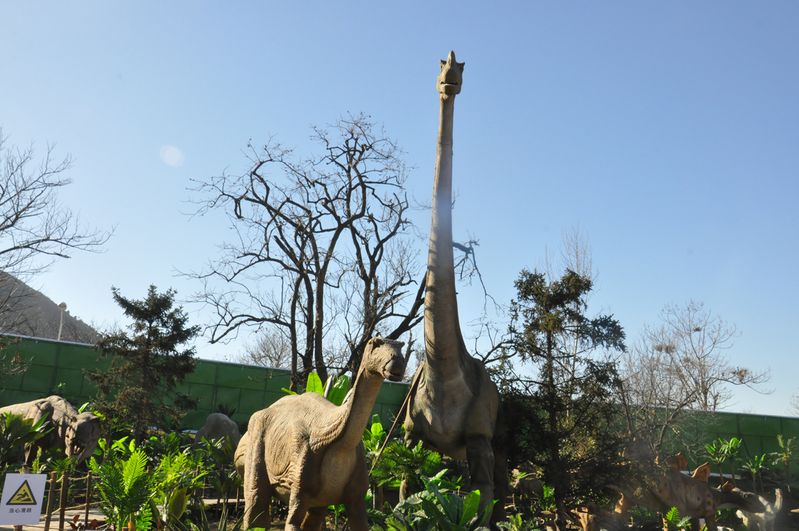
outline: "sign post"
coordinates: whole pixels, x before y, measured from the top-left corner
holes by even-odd
[[[46,474],[29,474],[7,473],[5,479],[2,494],[0,498],[0,524],[7,524],[18,525],[39,523],[46,480]]]

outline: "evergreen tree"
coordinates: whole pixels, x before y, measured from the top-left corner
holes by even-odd
[[[194,347],[184,348],[199,333],[199,326],[187,326],[188,318],[182,307],[174,305],[175,291],[170,289],[160,294],[151,284],[145,298],[140,300],[125,298],[116,288],[112,288],[114,300],[122,307],[125,315],[133,321],[126,330],[116,330],[103,335],[97,346],[101,353],[101,358],[110,358],[110,365],[107,369],[90,372],[89,377],[97,386],[96,408],[114,422],[129,426],[135,438],[141,442],[150,427],[168,429],[176,427],[184,412],[195,405],[188,397],[175,391],[176,386],[195,368]]]
[[[551,281],[542,273],[523,271],[516,282],[517,297],[511,304],[512,317],[511,334],[513,348],[522,359],[534,364],[537,374],[534,378],[515,378],[505,395],[508,418],[513,418],[515,437],[510,437],[512,447],[508,452],[518,460],[531,461],[542,473],[544,482],[553,487],[557,511],[556,524],[559,529],[565,529],[567,507],[602,499],[602,490],[620,471],[620,453],[623,433],[619,428],[619,417],[615,403],[620,384],[614,361],[609,361],[608,354],[625,350],[623,328],[611,315],[603,315],[593,318],[586,316],[587,298],[592,288],[591,278],[568,269],[560,279]]]

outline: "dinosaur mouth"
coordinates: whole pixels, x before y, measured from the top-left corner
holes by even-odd
[[[404,364],[400,363],[391,363],[386,367],[384,369],[384,378],[390,381],[396,382],[397,381],[401,381],[404,375]]]

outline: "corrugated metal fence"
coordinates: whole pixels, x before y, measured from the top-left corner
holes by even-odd
[[[87,401],[96,393],[94,387],[84,373],[100,367],[108,361],[98,359],[100,354],[88,345],[38,339],[6,337],[3,341],[6,355],[18,355],[29,362],[29,368],[21,375],[12,376],[2,375],[0,382],[0,406],[27,401],[51,394],[58,394],[77,404]],[[220,405],[234,411],[233,419],[244,425],[252,413],[267,406],[285,394],[281,389],[289,386],[289,371],[263,368],[216,361],[198,360],[196,370],[188,376],[179,389],[198,401],[197,409],[187,414],[183,422],[185,428],[199,428],[209,413],[216,411]],[[698,442],[708,442],[718,437],[728,438],[734,436],[742,438],[745,456],[777,450],[776,434],[782,434],[787,437],[799,437],[799,418],[733,413],[718,413],[697,419],[696,426]],[[375,408],[385,423],[390,422],[401,404],[407,391],[407,384],[386,383],[382,387]]]
[[[0,406],[23,402],[54,394],[61,395],[77,406],[91,399],[96,394],[96,389],[85,374],[89,370],[94,370],[108,364],[107,360],[99,359],[99,352],[89,345],[39,339],[3,337],[2,346],[6,356],[18,356],[29,364],[25,372],[18,375],[0,375]],[[227,410],[234,410],[233,420],[244,425],[252,413],[267,406],[286,394],[280,389],[289,387],[290,374],[287,370],[272,369],[199,359],[194,372],[179,386],[178,390],[197,400],[197,409],[188,413],[182,422],[185,428],[199,428],[209,413],[216,411],[221,404]],[[401,404],[407,391],[407,384],[386,382],[382,387],[374,411],[380,415],[384,422],[389,422]]]

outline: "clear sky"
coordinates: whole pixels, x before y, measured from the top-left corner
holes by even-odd
[[[0,6],[0,125],[13,145],[56,143],[59,153],[73,155],[72,183],[60,196],[89,225],[116,230],[104,253],[58,262],[32,285],[85,321],[106,327],[122,319],[109,290],[116,285],[126,296],[143,296],[149,283],[174,288],[186,299],[199,287],[175,272],[200,269],[229,234],[221,217],[191,218],[190,180],[246,168],[242,150],[250,137],[259,145],[273,135],[285,144],[307,149],[311,125],[331,123],[346,113],[368,112],[403,147],[411,172],[408,191],[420,202],[430,201],[438,107],[435,83],[439,61],[452,48],[466,64],[463,90],[456,103],[454,179],[456,188],[455,239],[479,238],[480,261],[489,291],[502,303],[513,298],[513,282],[521,268],[543,268],[547,256],[558,256],[562,233],[576,227],[590,240],[597,280],[592,309],[615,313],[633,342],[645,323],[654,322],[664,304],[701,300],[740,331],[730,355],[733,363],[772,372],[769,396],[740,391],[729,409],[770,414],[788,414],[790,397],[799,390],[796,330],[799,320],[797,172],[799,165],[799,2],[520,2],[516,3],[444,2],[140,2],[3,2]],[[466,325],[482,310],[480,289],[464,287],[459,300]],[[234,360],[240,346],[214,347],[198,342],[200,356]],[[189,307],[196,323],[204,319],[201,309]],[[418,225],[426,232],[429,213],[422,213]]]

